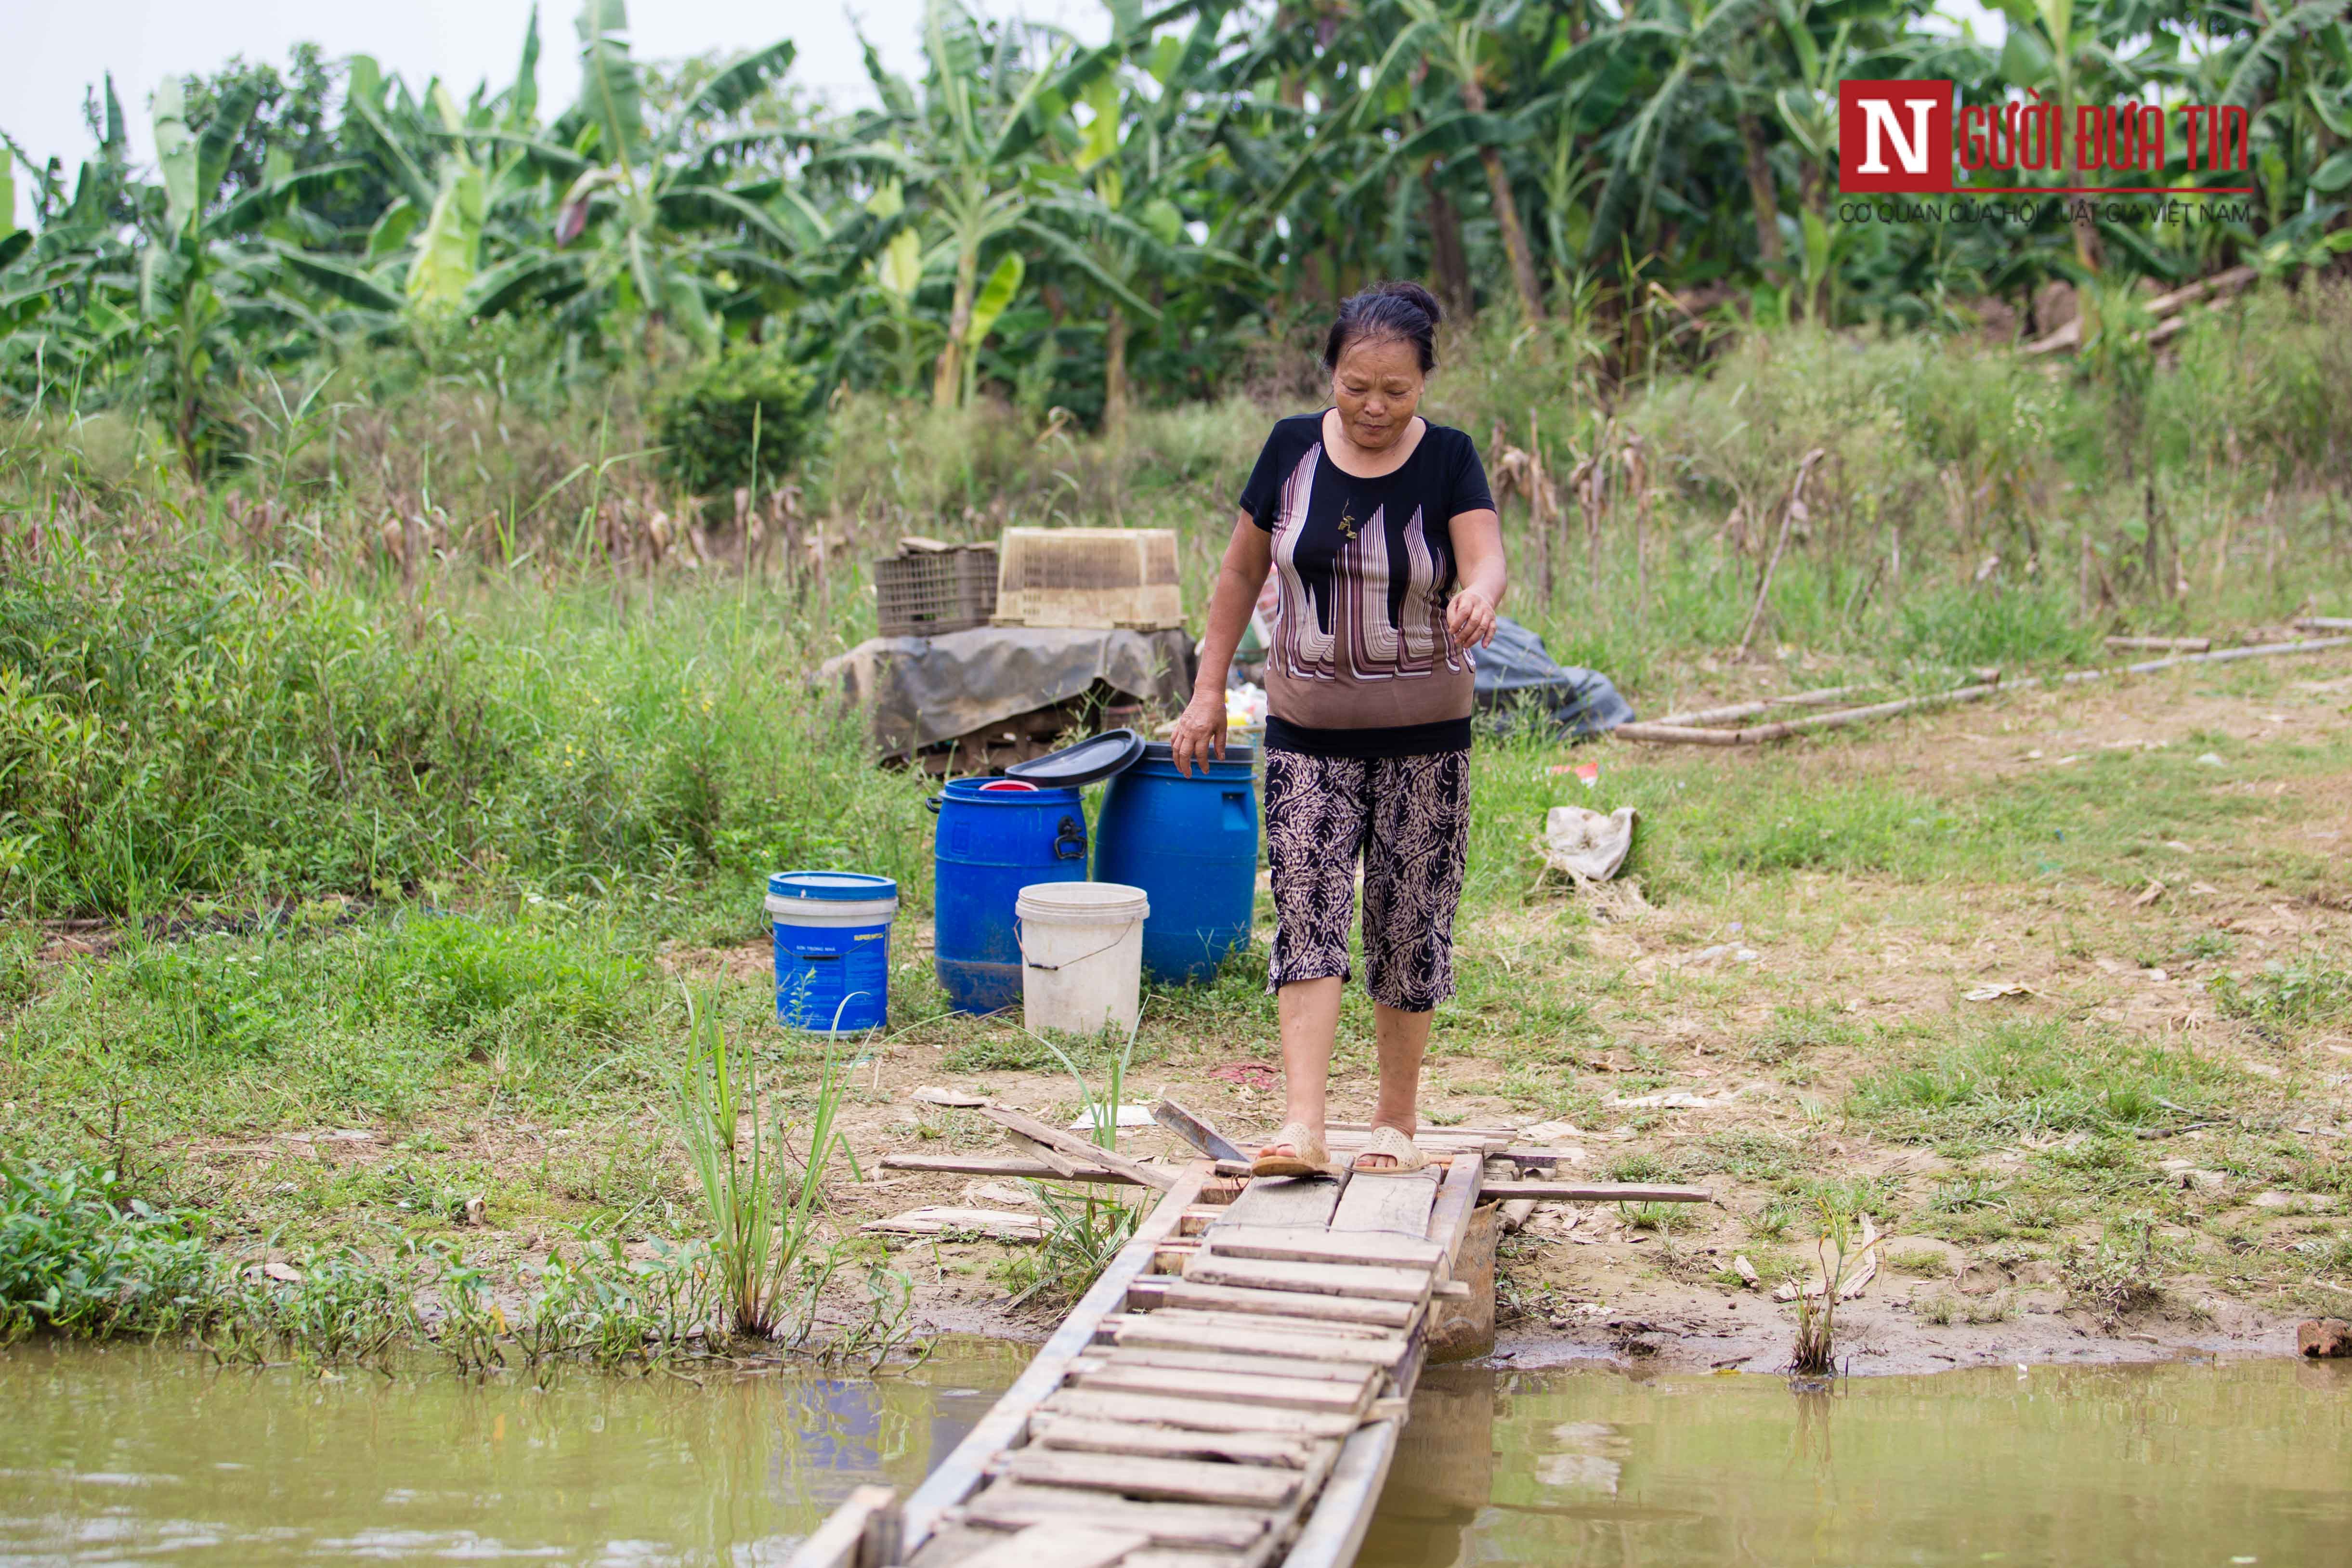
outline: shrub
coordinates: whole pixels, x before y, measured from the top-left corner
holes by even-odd
[[[697,495],[717,496],[745,486],[756,488],[796,468],[806,455],[818,425],[814,376],[795,360],[791,344],[781,341],[733,349],[690,370],[661,397],[656,417],[665,471]]]

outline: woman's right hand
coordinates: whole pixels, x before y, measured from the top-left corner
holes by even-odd
[[[1191,777],[1196,765],[1204,772],[1211,760],[1223,759],[1228,720],[1222,690],[1197,690],[1178,720],[1171,736],[1171,758],[1181,775]]]

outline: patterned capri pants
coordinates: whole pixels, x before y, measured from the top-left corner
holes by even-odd
[[[1469,752],[1464,750],[1399,758],[1341,758],[1271,750],[1266,754],[1265,818],[1276,922],[1269,973],[1270,990],[1300,981],[1350,974],[1349,934],[1354,915],[1354,881],[1360,856],[1363,866],[1363,937],[1367,989],[1376,1002],[1402,1011],[1427,1012],[1453,994],[1452,929],[1464,881],[1469,813]]]

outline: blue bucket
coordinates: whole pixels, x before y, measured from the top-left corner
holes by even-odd
[[[775,873],[770,877],[765,906],[772,922],[778,1018],[782,1024],[811,1032],[843,1035],[863,1033],[884,1026],[887,1014],[890,929],[898,906],[896,881],[883,877],[845,871],[807,870]]]
[[[1260,836],[1252,757],[1244,748],[1228,747],[1226,760],[1202,762],[1189,776],[1176,769],[1169,745],[1155,743],[1144,749],[1142,758],[1110,780],[1099,814],[1094,867],[1096,879],[1140,887],[1150,900],[1140,950],[1144,973],[1161,983],[1185,984],[1211,980],[1229,953],[1250,945]]]
[[[956,780],[929,803],[939,815],[935,842],[935,952],[938,976],[951,1005],[960,1012],[986,1016],[1023,1003],[1023,966],[1014,908],[1022,888],[1042,883],[1087,879],[1088,838],[1083,805],[1077,789],[1006,787],[1006,781]]]

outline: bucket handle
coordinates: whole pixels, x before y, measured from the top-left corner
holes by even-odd
[[[1132,919],[1108,943],[1059,964],[1042,963],[1029,959],[1026,953],[1023,923],[1017,915],[1014,921],[1017,945],[1021,952],[1024,968],[1055,973],[1064,969],[1071,968],[1119,945],[1140,921]]]
[[[935,816],[939,815],[942,808],[943,795],[935,795],[926,798],[924,805]]]
[[[1082,821],[1076,816],[1064,816],[1057,825],[1057,836],[1054,845],[1056,859],[1084,859],[1087,851],[1085,829]]]

